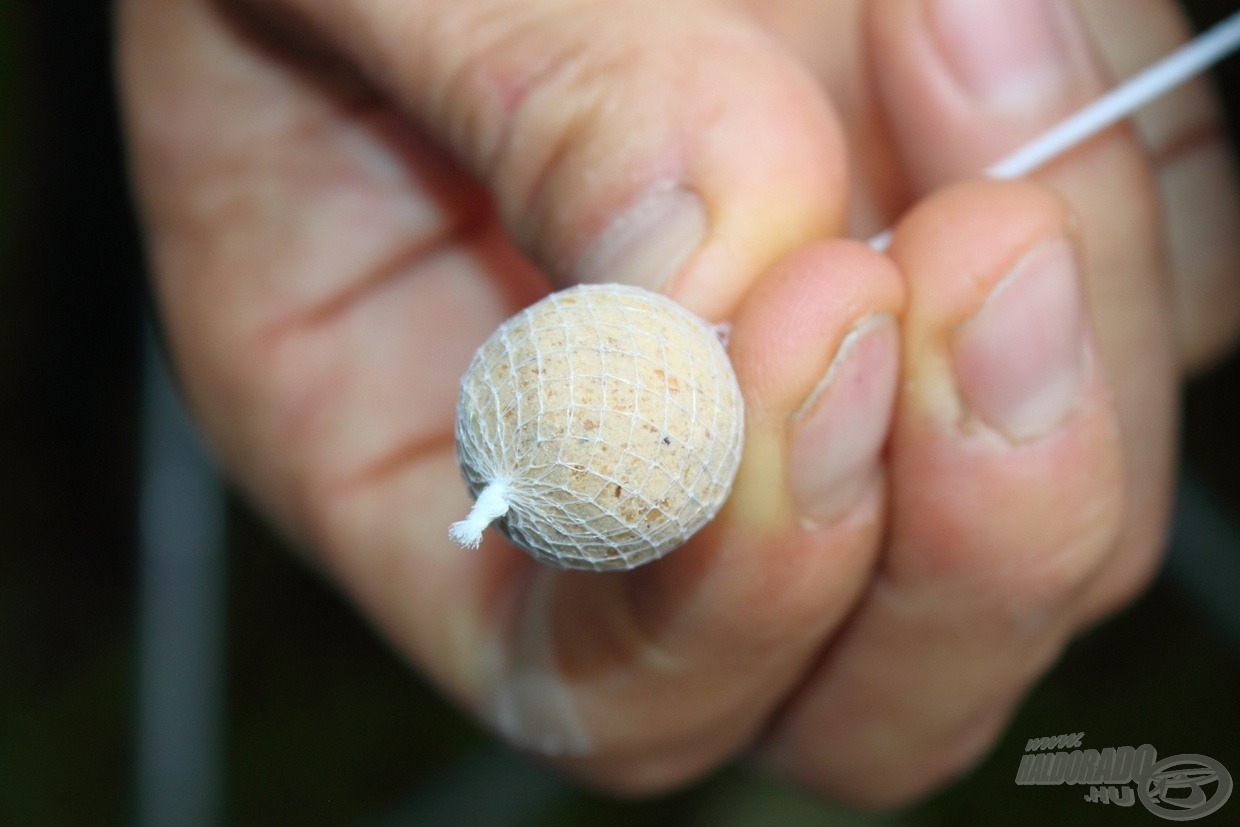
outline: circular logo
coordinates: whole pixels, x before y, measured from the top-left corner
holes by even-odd
[[[1233,784],[1231,775],[1222,764],[1206,756],[1194,754],[1183,754],[1166,758],[1153,766],[1147,780],[1137,784],[1138,795],[1145,807],[1156,815],[1167,820],[1186,821],[1201,818],[1218,810],[1230,797]]]

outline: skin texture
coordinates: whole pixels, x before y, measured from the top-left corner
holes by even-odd
[[[1177,384],[1184,369],[1216,357],[1236,334],[1236,189],[1206,92],[1199,86],[1098,137],[1027,182],[956,184],[1184,37],[1172,5],[1155,0],[1073,3],[1003,0],[1001,13],[1021,25],[968,34],[970,16],[948,1],[602,3],[597,0],[448,2],[121,0],[119,80],[161,315],[187,396],[243,489],[418,668],[491,727],[575,776],[615,792],[644,793],[676,786],[741,753],[779,776],[854,803],[885,807],[927,793],[976,761],[1026,690],[1076,632],[1134,597],[1157,569],[1168,507]],[[504,319],[554,286],[603,279],[655,286],[709,320],[732,319],[731,355],[746,403],[746,446],[732,497],[717,519],[683,549],[635,572],[604,575],[542,568],[493,534],[474,554],[451,547],[443,527],[469,510],[451,449],[457,383],[473,352]],[[869,233],[899,219],[889,256],[837,236]]]

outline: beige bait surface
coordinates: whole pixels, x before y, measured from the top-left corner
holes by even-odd
[[[743,428],[743,403],[732,366],[712,327],[669,299],[641,288],[613,285],[580,285],[551,295],[506,321],[477,352],[461,384],[456,431],[458,457],[467,485],[476,499],[491,486],[487,507],[508,508],[494,523],[512,541],[543,560],[566,568],[627,569],[661,557],[684,542],[716,514],[729,494],[740,458]],[[463,545],[476,545],[490,511],[454,525],[452,537]]]

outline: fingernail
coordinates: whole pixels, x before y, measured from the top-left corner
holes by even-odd
[[[1088,333],[1074,248],[1065,238],[1056,238],[1036,246],[999,282],[977,312],[958,328],[954,346],[955,370],[963,399],[972,412],[1013,441],[1027,440],[1050,432],[1080,404],[1088,361]]]
[[[588,248],[578,261],[575,276],[582,282],[620,282],[658,290],[668,283],[705,239],[708,228],[707,215],[701,199],[691,190],[678,187],[660,191],[648,196],[615,219]]]
[[[810,528],[826,525],[843,515],[855,503],[877,473],[880,454],[889,431],[898,371],[897,332],[894,317],[882,312],[866,318],[845,335],[823,379],[793,415],[789,467],[793,503],[803,523]]]
[[[1057,0],[933,0],[930,5],[930,28],[936,37],[944,61],[964,91],[991,109],[1008,114],[1035,112],[1061,96],[1074,62],[1079,35],[1073,12]]]

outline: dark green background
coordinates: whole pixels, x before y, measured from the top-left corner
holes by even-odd
[[[110,82],[107,3],[66,0],[19,3],[0,1],[0,825],[124,824],[134,817],[133,782],[136,455],[142,271],[125,191]],[[1154,744],[1162,755],[1186,752],[1210,754],[1240,776],[1240,641],[1226,639],[1176,584],[1164,577],[1131,609],[1080,639],[1026,701],[1005,737],[971,776],[907,813],[879,817],[847,812],[731,767],[676,795],[645,801],[618,801],[574,787],[503,749],[442,700],[381,645],[338,595],[305,571],[240,503],[230,503],[225,813],[234,824],[493,824],[534,825],[674,823],[709,825],[1162,823],[1142,810],[1085,804],[1080,787],[1017,788],[1013,781],[1026,739],[1084,730],[1086,747]],[[1233,516],[1240,516],[1240,361],[1234,359],[1189,390],[1184,441],[1188,462]],[[1233,59],[1219,77],[1234,114],[1240,68]],[[1199,21],[1217,20],[1233,3],[1190,3]],[[1240,819],[1240,794],[1218,817]]]

